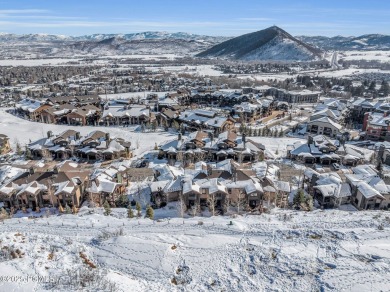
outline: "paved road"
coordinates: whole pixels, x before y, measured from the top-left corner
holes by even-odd
[[[339,68],[338,61],[338,52],[334,52],[331,59],[331,63],[330,61],[332,69],[337,69]]]

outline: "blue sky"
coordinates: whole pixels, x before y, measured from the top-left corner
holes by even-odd
[[[276,25],[295,35],[324,35],[328,36],[343,35],[347,36],[373,33],[390,34],[390,0],[372,0],[368,1],[354,0],[330,0],[326,1],[314,0],[303,0],[299,1],[287,0],[226,0],[222,1],[212,0],[136,0],[112,0],[108,1],[74,0],[0,0],[0,32],[19,33],[45,33],[54,34],[77,35],[100,33],[129,33],[147,31],[161,31],[176,32],[180,31],[199,34],[234,36],[263,29],[272,25]]]

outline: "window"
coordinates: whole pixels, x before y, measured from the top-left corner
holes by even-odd
[[[231,194],[232,193],[232,189],[229,188],[228,190],[228,194]]]

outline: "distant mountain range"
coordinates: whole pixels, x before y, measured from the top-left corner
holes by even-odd
[[[182,32],[173,33],[165,32],[150,32],[145,32],[126,34],[97,34],[78,36],[52,35],[54,34],[24,34],[22,35],[6,33],[0,33],[0,41],[5,42],[22,42],[26,41],[43,42],[51,42],[56,41],[61,42],[68,41],[66,42],[85,41],[101,41],[107,39],[116,38],[120,38],[126,40],[150,40],[173,39],[178,39],[190,41],[219,42],[225,41],[231,37],[215,36],[210,36],[193,34]]]
[[[200,35],[181,32],[174,33],[162,32],[146,32],[126,34],[98,34],[79,36],[70,36],[46,34],[29,34],[21,35],[5,33],[0,33],[0,58],[13,58],[72,57],[76,55],[103,55],[146,54],[172,53],[179,55],[196,55],[206,57],[214,57],[229,58],[241,60],[312,60],[320,58],[322,50],[390,50],[390,36],[380,35],[366,35],[358,37],[327,37],[317,36],[313,37],[305,36],[294,37],[278,27],[274,26],[267,29],[233,38],[229,37]]]
[[[0,33],[0,58],[47,57],[72,57],[76,55],[103,55],[148,54],[157,54],[168,53],[180,55],[192,55],[228,39],[228,37],[198,35],[180,32],[176,33],[160,32],[141,32],[143,33],[123,34],[96,34],[72,37],[72,36],[41,34],[29,34],[21,35],[4,33]]]
[[[376,34],[370,34],[368,35],[364,35],[357,37],[348,37],[338,36],[334,37],[314,36],[299,36],[295,38],[299,39],[304,42],[318,47],[325,50],[390,50],[390,36],[386,35]]]
[[[295,38],[277,26],[272,26],[272,27],[259,31],[243,35],[226,41],[212,47],[197,55],[199,57],[217,57],[229,59],[248,61],[268,60],[279,61],[308,61],[322,58],[322,51]]]

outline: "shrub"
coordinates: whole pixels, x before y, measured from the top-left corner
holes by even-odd
[[[153,220],[154,216],[154,211],[152,207],[150,206],[148,206],[146,210],[145,218],[149,218],[149,219]]]
[[[104,208],[104,214],[105,216],[109,216],[110,215],[112,211],[110,206],[108,202],[106,201],[103,206]]]

